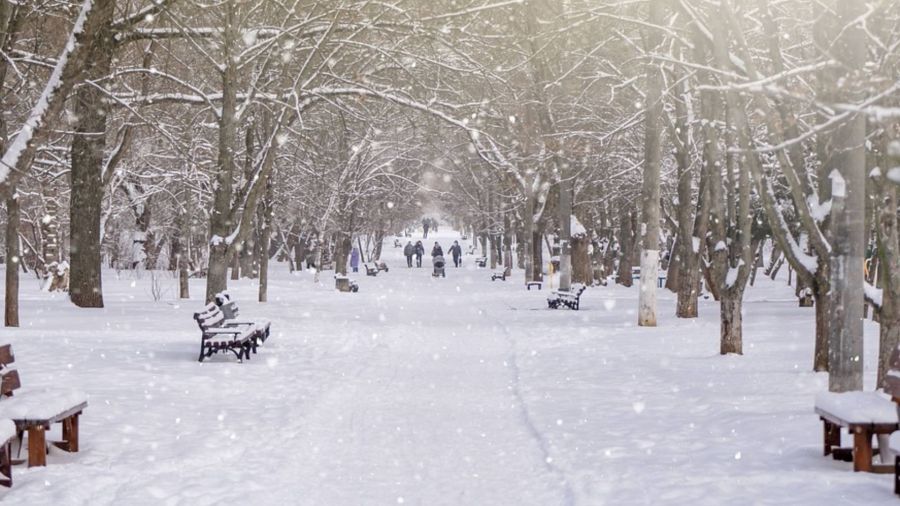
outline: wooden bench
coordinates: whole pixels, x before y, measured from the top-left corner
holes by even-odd
[[[389,269],[387,265],[384,261],[375,261],[375,266],[378,271],[389,272]]]
[[[530,281],[526,282],[526,288],[530,291],[532,287],[536,287],[539,290],[543,289],[542,288],[542,282],[540,281]]]
[[[241,363],[244,357],[249,359],[250,352],[254,349],[257,332],[256,326],[243,324],[227,325],[224,313],[216,303],[211,303],[206,305],[202,311],[194,314],[194,318],[202,332],[199,360],[200,362],[220,351],[234,353]]]
[[[555,290],[550,293],[553,294],[547,298],[548,306],[552,309],[557,309],[563,306],[567,307],[573,310],[578,310],[580,306],[580,298],[586,288],[586,285],[579,283],[573,283],[569,291]]]
[[[817,395],[815,401],[815,411],[823,422],[824,456],[832,455],[836,460],[852,460],[854,471],[885,473],[893,472],[894,467],[890,465],[879,465],[871,463],[874,453],[872,443],[873,436],[890,434],[899,428],[897,406],[887,397],[878,392],[863,392],[856,391],[842,393],[822,392]],[[841,448],[841,431],[843,427],[853,438],[853,448]]]
[[[487,259],[484,257],[480,257],[475,259],[476,266],[479,268],[485,268],[487,263]]]
[[[79,448],[79,417],[87,405],[86,397],[80,392],[61,390],[27,390],[14,396],[15,392],[21,385],[17,369],[10,366],[15,360],[11,347],[8,343],[0,348],[0,411],[15,424],[15,434],[21,445],[25,432],[28,437],[28,467],[45,466],[47,451],[46,433],[54,423],[62,423],[62,441],[53,442],[53,445],[68,452],[77,452]],[[11,484],[11,474],[6,474],[11,458],[0,458],[0,469]],[[4,451],[9,456],[9,446]]]
[[[377,276],[379,270],[377,266],[370,266],[370,265],[366,263],[367,264],[363,264],[367,276]]]

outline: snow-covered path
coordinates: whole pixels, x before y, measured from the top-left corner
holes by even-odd
[[[392,271],[373,278],[358,274],[359,294],[338,294],[329,286],[314,286],[309,274],[288,275],[283,266],[273,266],[269,304],[257,304],[253,282],[241,281],[231,288],[246,315],[272,319],[274,335],[251,361],[240,365],[224,355],[201,365],[196,362],[199,335],[190,316],[202,303],[174,301],[175,279],[162,279],[168,291],[160,302],[151,300],[149,274],[135,281],[131,273],[106,272],[107,309],[76,310],[61,297],[41,293],[26,283],[21,330],[3,330],[3,339],[12,342],[26,387],[75,386],[91,395],[82,422],[82,451],[74,456],[54,450],[45,469],[15,468],[15,488],[0,495],[9,504],[185,504],[423,505],[768,504],[876,504],[892,502],[890,477],[851,473],[847,464],[820,458],[820,425],[812,410],[813,394],[827,385],[826,376],[810,373],[812,310],[799,308],[782,282],[761,281],[748,295],[744,357],[718,357],[716,305],[704,301],[699,321],[676,321],[670,294],[661,295],[659,328],[644,329],[634,326],[637,290],[618,287],[593,288],[585,294],[583,311],[547,311],[544,292],[524,291],[518,281],[491,282],[486,270],[449,267],[447,279],[432,279],[430,267],[407,269],[397,248],[385,252]],[[867,370],[873,367],[874,339],[867,342]],[[439,236],[446,251],[450,234]]]

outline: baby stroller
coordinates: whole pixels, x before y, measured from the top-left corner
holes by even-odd
[[[440,255],[433,257],[433,263],[434,271],[432,275],[435,277],[446,277],[445,272],[445,261],[443,256]]]

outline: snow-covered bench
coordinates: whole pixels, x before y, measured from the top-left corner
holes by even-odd
[[[873,465],[872,460],[873,454],[872,437],[889,434],[899,429],[897,406],[890,398],[878,392],[862,392],[857,391],[840,393],[822,392],[815,397],[815,411],[823,422],[824,440],[824,456],[833,455],[836,460],[852,460],[855,471],[876,472],[883,473],[892,472],[894,466],[886,465]],[[853,436],[853,449],[841,449],[841,431],[843,427]]]
[[[378,271],[390,272],[389,271],[389,269],[387,265],[384,261],[379,260],[375,262],[375,266]]]
[[[11,346],[7,344],[0,347],[0,417],[12,420],[15,434],[21,442],[23,436],[27,431],[28,439],[28,467],[46,466],[46,433],[54,423],[62,423],[62,440],[52,444],[68,452],[77,452],[79,448],[78,420],[87,403],[85,395],[79,392],[63,390],[24,390],[13,396],[21,385],[17,369],[10,366],[15,360]],[[9,425],[0,425],[0,438],[9,434]],[[12,477],[4,472],[11,483]],[[4,466],[0,462],[0,472]]]
[[[542,282],[540,281],[526,281],[526,289],[530,291],[532,287],[536,287],[539,290],[543,289],[542,288]]]
[[[547,299],[549,308],[556,309],[562,306],[568,307],[573,310],[578,310],[580,306],[580,298],[586,288],[586,285],[579,283],[574,283],[571,286],[569,291],[553,290]]]
[[[16,424],[11,420],[0,420],[0,450],[0,486],[12,487],[12,458],[11,449],[12,441],[17,435]]]
[[[367,277],[368,276],[377,276],[379,270],[377,266],[370,265],[364,262],[363,266],[366,272]]]
[[[506,278],[511,275],[511,273],[510,269],[506,269],[502,271],[497,271],[492,273],[491,278],[492,281],[499,279],[506,282]]]
[[[220,351],[234,353],[241,363],[245,356],[249,359],[250,352],[254,346],[254,340],[257,336],[257,330],[255,325],[229,325],[220,307],[215,302],[206,305],[202,311],[194,314],[194,318],[202,332],[199,360],[201,362],[205,359]]]
[[[262,319],[252,320],[243,320],[239,319],[239,308],[236,301],[231,298],[229,292],[223,291],[216,295],[216,303],[220,308],[225,317],[225,326],[238,326],[247,325],[255,327],[255,333],[252,339],[252,352],[256,353],[257,346],[266,341],[270,334],[270,329],[271,323],[267,320]],[[351,279],[351,288],[355,284]]]
[[[475,259],[475,261],[476,267],[481,268],[485,268],[487,263],[487,258],[485,257],[480,257]]]

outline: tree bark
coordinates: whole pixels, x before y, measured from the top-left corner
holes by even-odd
[[[662,80],[661,71],[657,62],[648,62],[645,73],[647,90],[645,98],[644,139],[644,165],[641,198],[641,271],[639,295],[638,326],[657,326],[656,297],[659,258],[659,246],[661,139],[662,133],[659,127],[663,110],[662,97]],[[647,52],[655,52],[661,41],[660,33],[655,27],[662,24],[664,0],[649,0],[649,12],[648,21],[654,28],[646,29]]]
[[[272,207],[274,203],[274,190],[271,180],[266,187],[266,194],[258,210],[259,215],[257,221],[260,227],[257,252],[259,277],[259,287],[258,298],[259,302],[267,302],[269,254],[273,212]]]
[[[223,29],[223,41],[222,54],[224,63],[222,73],[222,98],[218,128],[218,156],[216,178],[216,188],[210,220],[210,242],[206,294],[206,301],[211,303],[216,294],[227,289],[228,264],[231,259],[230,244],[227,242],[233,225],[231,210],[233,191],[233,176],[235,169],[235,154],[237,135],[237,91],[238,81],[236,57],[239,50],[236,46],[240,36],[238,28],[236,8],[233,1],[228,1],[225,6],[226,17]]]
[[[739,290],[728,290],[723,292],[720,304],[721,327],[720,354],[742,354],[742,301],[743,293]]]
[[[535,200],[530,194],[526,194],[523,224],[522,256],[524,257],[525,281],[530,282],[540,280],[535,277],[534,261],[535,263],[534,252],[534,206]]]
[[[71,147],[70,247],[70,299],[78,307],[103,307],[101,256],[100,244],[103,194],[103,175],[108,113],[109,109],[105,93],[96,86],[84,84],[76,89],[73,108],[77,121]],[[90,40],[85,41],[89,55],[83,70],[85,79],[95,81],[106,77],[109,73],[115,48],[110,27],[113,20],[113,9],[106,9],[99,20],[102,24]]]
[[[829,344],[829,390],[835,392],[863,390],[863,285],[864,281],[863,266],[865,251],[865,153],[866,131],[865,116],[856,114],[834,130],[833,137],[835,169],[831,174],[832,188],[832,221],[833,231],[831,264],[832,284],[832,320]],[[865,13],[865,3],[838,1],[836,11],[843,29],[835,45],[835,55],[849,72],[843,98],[848,103],[857,103],[861,92],[853,83],[861,83],[864,78],[864,66],[867,56],[865,33],[855,20]]]
[[[5,286],[5,327],[19,327],[19,275],[18,271],[20,262],[19,239],[18,233],[20,217],[18,197],[14,195],[6,199],[7,219],[5,239],[6,243]]]

